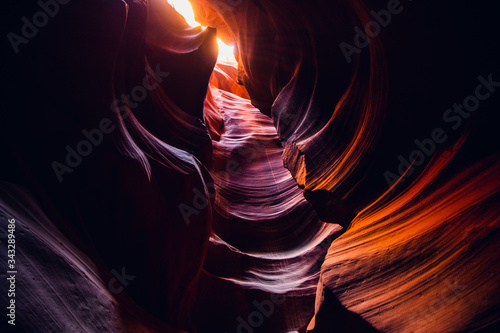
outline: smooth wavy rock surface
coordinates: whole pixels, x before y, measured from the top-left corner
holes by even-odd
[[[2,15],[3,48],[0,126],[0,220],[2,280],[8,277],[8,220],[16,219],[16,326],[9,324],[2,314],[2,332],[185,332],[193,333],[497,332],[500,320],[499,250],[500,206],[498,111],[500,80],[495,3],[356,0],[325,1],[243,0],[191,0],[196,19],[202,26],[193,27],[165,0],[8,1]],[[218,38],[235,47],[236,62],[218,60]],[[12,298],[3,287],[0,298],[4,306]]]

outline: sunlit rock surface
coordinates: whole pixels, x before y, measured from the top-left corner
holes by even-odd
[[[27,38],[23,17],[31,21],[40,4],[9,1],[3,23],[4,49],[0,148],[3,172],[0,176],[0,214],[2,242],[2,279],[7,269],[6,229],[8,219],[16,219],[17,295],[16,328],[1,320],[7,331],[32,332],[315,332],[497,332],[500,317],[499,254],[499,139],[496,118],[500,75],[494,30],[495,5],[380,1],[300,1],[191,0],[198,26],[193,28],[165,1],[75,0],[58,6],[57,12]],[[358,45],[355,27],[363,27],[390,9],[392,14],[366,45]],[[236,62],[217,60],[218,37],[235,48]],[[481,96],[475,111],[448,112],[470,96]],[[346,56],[339,44],[357,45],[357,51]],[[1,289],[2,304],[8,304],[7,290]],[[14,41],[11,32],[24,36]]]

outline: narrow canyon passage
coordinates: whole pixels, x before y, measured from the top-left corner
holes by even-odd
[[[498,5],[491,3],[429,3],[407,0],[276,1],[260,0],[74,0],[8,1],[3,18],[2,102],[0,124],[0,230],[2,279],[6,281],[0,298],[6,309],[1,332],[174,332],[205,333],[498,332],[500,319],[500,286],[498,282],[500,251],[500,174],[498,116],[500,82],[499,47],[494,27]]]

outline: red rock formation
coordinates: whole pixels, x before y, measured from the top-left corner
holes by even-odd
[[[16,219],[18,285],[16,327],[2,322],[10,330],[29,332],[370,332],[463,332],[498,329],[499,309],[498,263],[499,193],[498,137],[494,115],[499,85],[498,52],[494,47],[493,4],[431,4],[415,2],[343,0],[335,1],[191,0],[197,21],[209,28],[191,28],[166,1],[75,1],[70,2],[8,3],[4,24],[4,94],[0,125],[0,151],[6,162],[0,185],[0,217],[2,236],[10,219]],[[236,46],[237,63],[217,62],[217,37]],[[369,41],[362,41],[358,27],[375,26]],[[39,11],[48,11],[46,23],[41,24]],[[7,259],[2,255],[1,268],[7,272]],[[2,290],[2,304],[10,297]]]

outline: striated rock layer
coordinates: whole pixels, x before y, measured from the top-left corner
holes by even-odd
[[[73,1],[67,3],[51,2],[52,13],[45,24],[25,28],[46,4],[8,1],[2,25],[5,34],[0,127],[0,150],[3,158],[0,191],[1,241],[6,244],[8,219],[16,219],[17,310],[15,327],[3,321],[7,331],[34,332],[441,332],[497,331],[500,317],[498,273],[499,187],[499,139],[495,119],[500,77],[494,30],[495,5],[383,1],[373,0],[309,1],[191,0],[196,20],[208,28],[191,28],[165,0]],[[217,37],[235,46],[237,63],[217,61]],[[364,41],[360,27],[379,25]],[[7,258],[2,254],[2,274],[7,271]],[[10,301],[2,288],[2,305]]]

